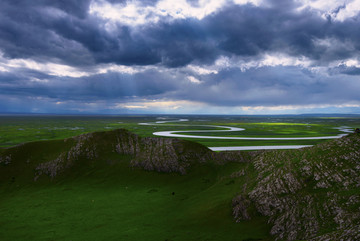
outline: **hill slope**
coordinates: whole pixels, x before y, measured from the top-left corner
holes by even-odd
[[[217,162],[225,162],[230,160],[245,161],[246,153],[217,153],[213,152],[203,145],[188,141],[177,139],[154,138],[148,137],[142,138],[124,129],[113,130],[113,131],[89,133],[58,141],[46,141],[27,143],[3,150],[3,152],[0,156],[0,162],[5,168],[10,169],[13,167],[17,168],[22,165],[21,169],[26,168],[30,170],[34,168],[36,169],[34,180],[36,180],[42,175],[47,175],[53,178],[60,173],[81,162],[87,162],[100,159],[105,155],[112,154],[128,155],[132,156],[130,165],[140,167],[149,171],[186,173],[186,169],[190,167],[191,163],[203,163],[207,161],[213,160]],[[18,170],[11,174],[16,175]],[[10,171],[5,171],[5,174]]]
[[[264,217],[258,217],[246,223],[234,223],[231,212],[231,201],[241,183],[228,177],[233,171],[248,164],[242,161],[225,164],[229,159],[243,160],[248,154],[235,153],[221,154],[218,163],[211,156],[219,156],[202,146],[191,142],[178,140],[154,138],[140,138],[125,130],[118,130],[88,134],[64,140],[27,143],[16,147],[1,150],[0,179],[0,236],[2,241],[11,240],[222,240],[269,239],[269,230]]]
[[[328,142],[309,148],[304,148],[299,150],[277,151],[264,152],[258,155],[251,161],[255,171],[255,178],[247,181],[241,193],[233,201],[236,220],[249,219],[249,209],[253,204],[257,211],[263,215],[269,217],[269,222],[272,226],[271,234],[280,239],[289,240],[301,239],[326,240],[360,240],[360,134],[352,134],[346,137]]]
[[[71,212],[59,219],[69,223],[83,215],[92,215],[93,210],[87,207],[88,203],[81,200],[71,204],[67,203],[40,205],[42,199],[47,199],[49,195],[62,200],[66,197],[73,198],[77,195],[86,197],[97,190],[90,199],[98,198],[108,205],[98,206],[99,215],[128,217],[129,221],[119,220],[115,222],[124,229],[106,229],[115,225],[107,220],[102,221],[100,230],[107,230],[108,234],[97,239],[114,239],[127,232],[127,240],[137,240],[144,234],[149,241],[170,236],[172,240],[182,240],[190,236],[195,239],[223,240],[258,239],[267,239],[266,233],[270,233],[275,239],[292,240],[300,239],[327,240],[335,240],[339,239],[360,240],[360,134],[354,134],[309,148],[283,151],[235,152],[213,152],[201,145],[192,142],[174,139],[152,138],[143,138],[121,129],[115,131],[91,133],[63,140],[28,143],[11,148],[0,150],[0,186],[3,190],[0,208],[0,230],[15,229],[20,225],[48,229],[52,227],[43,221],[35,225],[31,226],[20,210],[26,210],[39,219],[48,218],[54,214],[52,209],[53,205],[61,209],[86,208],[79,214]],[[80,231],[62,227],[63,237],[81,240],[87,235],[73,238]],[[140,224],[155,219],[159,225],[148,230],[136,231]],[[40,197],[26,201],[20,201],[22,195],[35,191],[41,193]],[[9,232],[2,234],[13,239],[27,237],[33,232],[29,230],[22,235]],[[16,214],[24,219],[11,221],[9,212],[12,208],[18,210]],[[131,216],[133,208],[141,209],[145,216]],[[96,221],[87,221],[78,228],[88,228]],[[170,173],[165,175],[142,171],[139,169]],[[123,203],[126,207],[117,210],[115,203]],[[128,197],[128,186],[133,186],[133,193]],[[169,230],[163,226],[166,223],[173,227]],[[231,205],[233,218],[239,223],[231,221]],[[45,214],[40,211],[45,208],[50,210]],[[102,193],[102,189],[109,189],[108,193]],[[186,226],[188,234],[181,228]],[[96,240],[91,234],[88,239]],[[57,185],[62,191],[55,191]],[[145,197],[147,202],[140,202]],[[215,226],[219,229],[214,233]],[[55,240],[61,236],[55,235]],[[143,208],[149,206],[150,210]],[[49,234],[43,236],[49,238]]]

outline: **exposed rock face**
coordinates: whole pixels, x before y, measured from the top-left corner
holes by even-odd
[[[250,200],[261,214],[269,217],[269,222],[272,226],[270,233],[280,240],[310,240],[359,240],[360,228],[360,137],[355,134],[350,136],[328,142],[309,148],[287,151],[274,151],[264,152],[254,158],[253,165],[257,172],[257,176],[254,188],[250,190],[237,201],[242,205],[234,205],[233,210],[235,220],[239,220],[241,207],[246,199]],[[320,234],[335,226],[336,231],[322,235]]]
[[[230,162],[248,162],[261,153],[262,153],[262,151],[254,152],[233,151],[232,151],[224,151],[220,152],[212,152],[207,154],[211,156],[208,158],[214,161],[218,164],[224,164]]]
[[[98,157],[97,148],[95,144],[90,141],[94,135],[91,133],[85,134],[71,138],[71,139],[75,141],[75,145],[71,147],[69,151],[61,153],[56,159],[46,162],[40,164],[35,168],[36,172],[34,179],[36,181],[40,176],[44,174],[49,176],[52,178],[56,177],[56,176],[72,166],[79,158],[84,157],[88,159],[93,159]],[[64,142],[70,141],[70,139],[64,139]]]
[[[36,181],[40,176],[45,175],[54,178],[80,161],[87,162],[101,159],[104,154],[111,153],[130,155],[132,158],[130,165],[136,167],[140,167],[146,170],[162,172],[177,172],[184,175],[192,162],[203,163],[208,161],[212,161],[219,164],[223,164],[230,161],[248,161],[248,155],[240,152],[229,152],[217,153],[213,152],[204,146],[194,142],[170,138],[160,138],[148,137],[142,138],[124,129],[113,130],[113,131],[89,133],[66,139],[58,145],[55,151],[57,156],[49,160],[47,156],[47,146],[50,142],[27,143],[8,149],[4,153],[0,155],[0,164],[7,165],[11,163],[12,157],[11,153],[15,153],[15,159],[26,159],[27,164],[31,163],[30,158],[33,154],[34,149],[40,150],[40,152],[45,154],[45,160],[35,166],[35,173],[34,180]],[[64,151],[58,151],[59,148]]]
[[[125,154],[133,156],[130,165],[143,168],[144,170],[163,172],[177,172],[182,174],[186,174],[186,169],[190,167],[190,162],[205,162],[211,160],[221,164],[231,161],[248,161],[247,155],[245,155],[241,152],[228,152],[216,153],[201,145],[194,142],[185,141],[185,140],[148,137],[142,138],[124,129],[114,130],[115,131],[84,134],[73,138],[65,139],[64,142],[73,141],[75,144],[66,153],[62,153],[55,159],[48,162],[42,163],[36,168],[36,172],[35,181],[40,175],[45,174],[53,178],[64,170],[70,167],[81,158],[91,160],[98,158],[103,152],[116,152],[120,154]]]
[[[182,174],[186,174],[186,169],[190,166],[190,162],[194,161],[203,162],[207,153],[210,153],[210,150],[194,143],[191,144],[194,145],[198,148],[186,148],[186,142],[176,139],[150,138],[142,138],[141,141],[142,147],[139,151],[135,153],[135,158],[131,161],[131,165],[143,167],[146,170],[154,170],[160,172],[178,172]]]
[[[236,222],[240,222],[242,220],[250,220],[251,218],[249,214],[248,209],[251,203],[251,201],[244,196],[243,195],[239,195],[232,199],[233,213],[233,215],[236,221]]]
[[[182,174],[186,174],[186,170],[190,165],[190,163],[196,161],[203,162],[210,157],[212,152],[207,148],[199,144],[176,139],[154,138],[149,137],[142,138],[125,130],[121,129],[115,131],[84,134],[73,138],[65,139],[64,142],[73,141],[75,144],[71,147],[69,151],[61,153],[56,159],[43,163],[36,167],[35,181],[43,174],[47,175],[53,178],[63,171],[70,167],[80,159],[92,160],[98,158],[103,152],[116,152],[120,154],[125,154],[133,156],[130,165],[144,168],[145,170],[163,172],[177,172]]]
[[[11,153],[10,155],[4,156],[0,156],[0,164],[7,165],[11,163]]]

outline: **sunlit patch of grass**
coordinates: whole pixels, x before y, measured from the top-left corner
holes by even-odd
[[[316,118],[323,119],[345,119],[348,117],[318,117]]]
[[[250,123],[250,125],[269,125],[280,126],[278,125],[283,126],[307,126],[311,125],[312,126],[319,126],[319,124],[315,124],[303,123],[286,123],[270,122],[262,122],[258,123]]]

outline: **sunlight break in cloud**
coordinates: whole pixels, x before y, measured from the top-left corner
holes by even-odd
[[[103,74],[109,72],[115,72],[120,73],[133,74],[141,72],[147,69],[151,69],[153,67],[141,66],[129,66],[113,64],[104,64],[96,65],[90,68],[82,67],[74,67],[67,65],[49,62],[44,63],[29,59],[24,59],[20,58],[14,59],[6,59],[0,51],[0,71],[5,72],[11,72],[17,69],[25,69],[38,71],[50,75],[62,77],[74,77],[74,78],[91,76],[97,74]],[[32,82],[37,80],[31,79]]]
[[[49,74],[50,75],[63,76],[78,77],[88,76],[92,74],[85,71],[81,71],[71,66],[53,63],[49,62],[47,63],[43,63],[30,59],[24,59],[20,58],[16,59],[7,59],[2,56],[4,55],[0,53],[0,71],[10,72],[14,69],[25,68],[30,70],[34,70]]]
[[[201,81],[193,76],[188,76],[189,81],[192,83],[196,84],[200,84],[201,82]]]
[[[116,104],[113,108],[116,109],[122,108],[131,109],[148,109],[156,111],[156,112],[161,111],[170,111],[179,110],[184,113],[188,110],[190,109],[194,109],[201,108],[204,104],[198,102],[192,101],[187,101],[181,100],[177,101],[155,100],[142,100],[144,101],[130,102]]]

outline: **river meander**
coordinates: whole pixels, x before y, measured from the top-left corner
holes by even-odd
[[[223,132],[244,131],[244,128],[240,128],[227,126],[207,125],[195,125],[197,126],[215,128],[224,128],[224,130],[202,130],[180,131],[166,131],[154,132],[153,135],[165,137],[188,138],[218,139],[229,140],[290,140],[309,140],[332,139],[340,138],[348,134],[339,134],[335,136],[328,136],[306,137],[244,137],[246,136],[236,137],[214,136],[195,135],[179,134],[180,133],[194,133]],[[274,149],[295,149],[309,147],[312,145],[271,145],[265,146],[239,146],[217,147],[208,147],[214,151],[239,150],[251,150]],[[189,119],[178,119],[180,120],[160,121],[145,123],[139,123],[139,125],[163,125],[170,122],[185,122]],[[334,128],[342,132],[347,133],[351,133],[353,130],[346,126],[343,126]],[[181,124],[175,125],[172,124],[168,126],[191,126],[189,125],[183,125]]]

